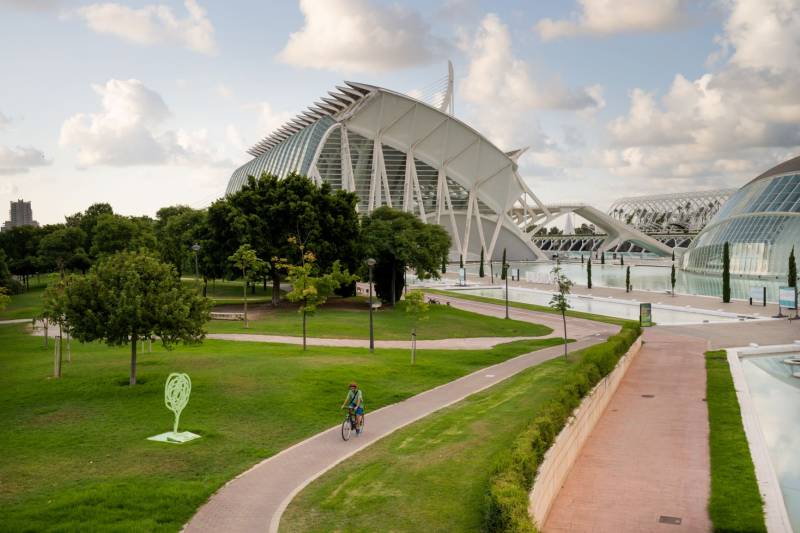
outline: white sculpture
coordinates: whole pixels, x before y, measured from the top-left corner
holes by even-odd
[[[165,387],[165,406],[175,414],[173,431],[150,437],[147,439],[162,442],[178,443],[178,444],[199,438],[199,435],[187,431],[179,433],[178,426],[181,413],[188,403],[191,392],[191,380],[187,374],[183,373],[171,373],[167,379]]]

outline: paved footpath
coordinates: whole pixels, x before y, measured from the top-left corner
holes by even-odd
[[[704,356],[708,340],[679,335],[677,328],[648,328],[644,335],[644,344],[582,450],[555,502],[543,529],[545,533],[568,532],[642,532],[711,531],[711,525],[706,511],[710,487],[707,408],[704,401],[706,376]],[[682,521],[678,526],[660,521],[662,516],[678,518]]]
[[[341,439],[338,425],[297,444],[263,461],[226,484],[203,505],[185,527],[186,532],[224,532],[229,533],[263,531],[277,532],[281,515],[296,494],[312,481],[339,463],[378,440],[403,427],[430,414],[500,382],[526,369],[563,354],[563,346],[556,346],[523,355],[483,369],[405,400],[368,413],[365,433],[346,442]],[[593,325],[593,330],[583,323],[568,334],[578,341],[569,345],[571,352],[600,342],[618,330],[617,326],[581,320]],[[531,311],[513,317],[540,323],[549,316]],[[502,307],[481,304],[483,313],[505,312]],[[576,335],[579,328],[585,335]]]

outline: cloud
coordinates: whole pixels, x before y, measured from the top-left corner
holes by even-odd
[[[40,150],[29,146],[25,147],[19,146],[12,148],[0,145],[0,174],[15,174],[28,172],[31,167],[36,167],[49,165],[53,162],[45,158],[44,153]]]
[[[12,121],[11,118],[5,115],[1,112],[0,113],[0,129],[2,129],[9,125]]]
[[[67,119],[62,125],[59,144],[65,147],[72,146],[78,148],[77,161],[82,168],[97,165],[122,166],[167,164],[190,165],[227,165],[231,163],[220,157],[209,141],[207,131],[203,129],[194,131],[178,130],[163,130],[161,126],[171,113],[160,95],[147,87],[139,79],[121,80],[111,79],[104,85],[92,85],[93,90],[101,97],[102,112],[94,113],[79,113]]]
[[[800,84],[800,66],[795,59],[800,56],[800,9],[788,9],[788,0],[736,0],[725,4],[729,8],[724,35],[719,38],[725,60],[717,71],[706,73],[692,81],[678,73],[664,96],[658,99],[654,93],[635,88],[631,93],[631,104],[627,114],[610,122],[611,147],[605,154],[606,163],[615,173],[625,176],[658,176],[666,179],[692,177],[716,180],[717,184],[730,186],[731,176],[743,176],[765,170],[780,160],[796,155],[800,149],[800,93],[796,89]]]
[[[556,20],[548,18],[543,19],[536,24],[535,29],[544,41],[581,35],[608,35],[629,32],[656,31],[673,28],[685,22],[686,18],[685,12],[686,0],[649,0],[645,2],[638,0],[579,0],[580,10],[567,19]]]
[[[233,96],[233,92],[231,88],[224,84],[223,83],[219,83],[214,90],[217,95],[224,99],[229,99]]]
[[[574,90],[567,87],[558,79],[535,79],[526,61],[514,57],[511,36],[508,28],[496,14],[486,14],[474,35],[462,35],[461,46],[470,60],[467,74],[460,84],[460,93],[463,99],[471,104],[476,121],[492,140],[504,147],[511,148],[520,143],[544,146],[548,142],[541,133],[530,126],[537,123],[530,117],[530,112],[538,110],[596,110],[603,106],[602,88],[598,86]]]
[[[300,67],[350,72],[380,72],[428,63],[440,56],[444,46],[442,41],[432,35],[429,27],[419,14],[396,4],[386,6],[374,5],[368,0],[300,0],[300,8],[305,18],[304,26],[298,31],[291,34],[285,48],[278,54],[278,58],[285,63]]]
[[[132,43],[143,45],[151,45],[163,43],[177,43],[190,50],[212,56],[217,53],[213,26],[207,16],[206,10],[201,7],[196,0],[185,0],[184,4],[188,13],[184,18],[177,17],[170,6],[161,4],[149,5],[136,9],[115,3],[100,3],[87,5],[78,9],[74,13],[85,21],[90,29],[98,33],[114,35]]]

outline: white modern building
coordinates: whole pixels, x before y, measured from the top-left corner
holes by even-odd
[[[452,114],[453,79],[451,66],[445,89],[435,105],[377,86],[351,82],[338,87],[295,118],[248,150],[253,159],[236,170],[228,181],[227,194],[236,193],[247,181],[248,176],[258,177],[265,172],[282,178],[293,172],[308,176],[319,183],[326,182],[333,188],[355,192],[359,199],[358,210],[364,214],[385,205],[413,213],[425,221],[439,223],[448,230],[452,239],[451,260],[477,260],[483,248],[487,258],[500,259],[504,248],[511,260],[546,258],[531,238],[539,228],[570,212],[583,215],[588,206],[550,209],[540,201],[518,173],[517,159],[526,149],[504,151]],[[588,218],[608,231],[612,237],[631,236],[655,247],[654,252],[668,256],[669,250],[640,232],[596,210],[591,210]]]

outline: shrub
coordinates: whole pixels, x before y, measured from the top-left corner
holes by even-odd
[[[573,411],[579,406],[582,399],[599,381],[613,370],[620,358],[639,337],[641,330],[638,323],[630,322],[624,325],[620,332],[610,338],[604,343],[587,348],[577,353],[581,358],[572,368],[565,384],[555,399],[546,404],[525,430],[515,439],[510,449],[497,459],[487,489],[484,529],[489,532],[532,533],[537,531],[528,514],[528,498],[537,471],[547,451]]]

